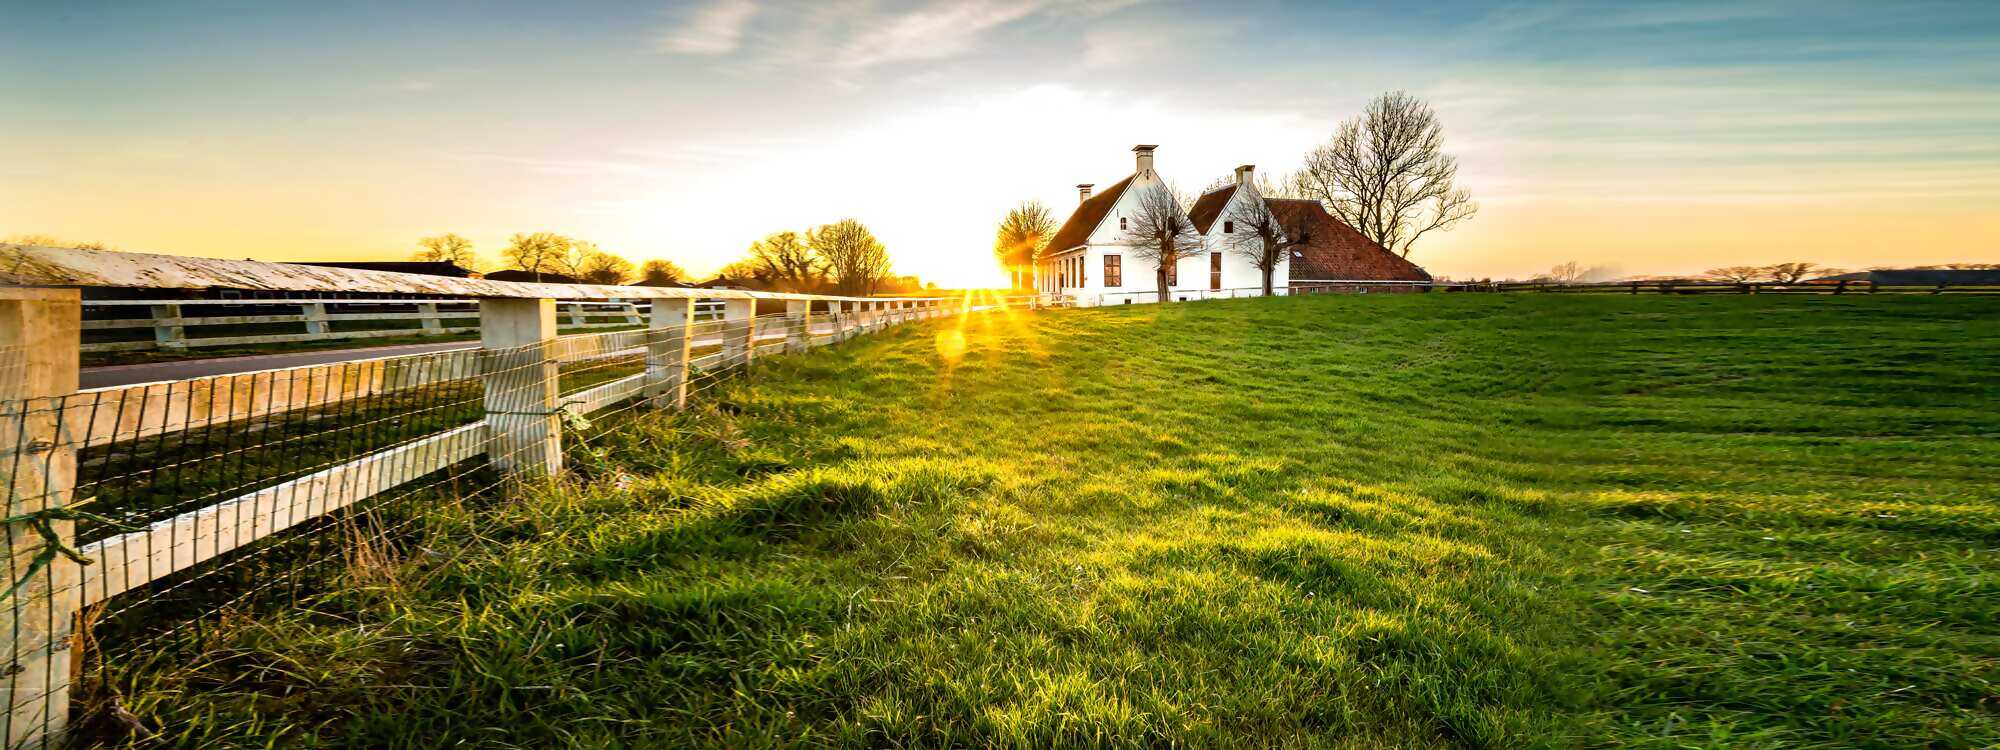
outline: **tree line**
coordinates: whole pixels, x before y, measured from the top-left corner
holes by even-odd
[[[1444,152],[1443,126],[1429,104],[1405,91],[1393,91],[1374,98],[1357,117],[1340,122],[1329,140],[1304,154],[1300,169],[1276,178],[1260,175],[1255,188],[1266,198],[1314,199],[1335,217],[1400,257],[1408,258],[1420,238],[1432,232],[1447,231],[1475,215],[1478,209],[1468,190],[1456,185],[1457,160]],[[1152,269],[1159,298],[1169,299],[1169,273],[1180,260],[1202,253],[1201,237],[1187,215],[1195,198],[1169,184],[1139,195],[1122,238],[1129,255]],[[1309,242],[1303,215],[1281,215],[1260,201],[1236,209],[1228,219],[1250,230],[1227,237],[1228,250],[1245,258],[1262,272],[1264,293],[1272,293],[1275,271],[1291,248]],[[1039,202],[1027,201],[1008,212],[999,225],[993,252],[1017,288],[1026,288],[1058,225],[1051,212]],[[1210,190],[1226,187],[1235,181],[1227,175],[1210,184]]]
[[[788,230],[773,233],[749,246],[746,256],[723,267],[717,274],[718,282],[764,290],[806,293],[830,293],[862,297],[880,292],[905,291],[922,285],[913,277],[895,277],[885,246],[858,220],[848,218],[801,232]]]
[[[1736,283],[1759,283],[1796,284],[1810,279],[1842,274],[1845,269],[1808,262],[1795,261],[1763,265],[1743,265],[1712,268],[1700,274],[1695,278]],[[1610,267],[1585,267],[1577,261],[1569,261],[1552,267],[1548,272],[1529,278],[1530,282],[1569,284],[1608,282],[1664,280],[1660,277],[1636,277],[1613,278],[1616,274]],[[1974,262],[1910,266],[1877,266],[1866,270],[1983,270],[2000,269],[2000,263],[1978,263]]]
[[[530,280],[567,281],[612,285],[632,283],[647,286],[682,286],[688,278],[684,270],[671,261],[660,259],[650,260],[636,267],[628,260],[600,248],[597,243],[550,232],[516,233],[500,251],[502,267],[494,270],[512,270],[528,275]],[[470,271],[486,270],[469,239],[453,233],[421,238],[414,259],[419,261],[448,262]]]
[[[880,292],[909,291],[925,286],[915,277],[895,277],[885,246],[859,220],[848,218],[803,231],[779,231],[751,244],[744,257],[721,268],[713,283],[762,290],[864,296]],[[631,262],[589,241],[550,232],[516,233],[500,251],[501,269],[528,273],[530,280],[577,281],[596,284],[685,285],[690,279],[682,268],[668,260],[651,260],[635,268]],[[415,260],[454,263],[469,270],[482,270],[482,263],[469,239],[449,233],[419,240]]]

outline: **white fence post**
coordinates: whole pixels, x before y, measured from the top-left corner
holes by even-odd
[[[77,389],[81,325],[80,293],[75,290],[0,288],[0,493],[4,493],[6,517],[15,518],[69,505],[75,484],[76,446],[62,434],[62,400]],[[27,579],[0,608],[0,638],[8,643],[7,663],[0,671],[0,688],[7,696],[6,748],[53,747],[61,743],[68,719],[74,617],[80,598],[80,574],[77,564],[58,554],[31,577],[29,569],[49,543],[28,523],[12,523],[6,529],[10,550],[6,587]],[[62,545],[73,543],[73,522],[48,518],[46,522]]]
[[[751,362],[756,348],[755,335],[755,317],[756,301],[752,299],[726,299],[724,303],[723,347],[724,355],[722,359],[724,366],[748,366]]]
[[[310,303],[302,305],[302,312],[305,319],[306,334],[325,334],[329,332],[329,325],[326,319],[326,311],[324,303]]]
[[[187,345],[184,326],[180,325],[182,310],[179,304],[161,304],[149,306],[149,312],[155,321],[154,331],[155,347],[161,349],[185,349]],[[161,326],[160,322],[173,318],[174,324]]]
[[[646,322],[642,319],[636,303],[630,302],[624,302],[624,308],[625,322],[630,325],[640,325]]]
[[[417,306],[422,330],[427,334],[442,331],[442,322],[437,303],[422,303]]]
[[[786,316],[787,326],[786,349],[787,353],[797,353],[807,351],[810,343],[813,320],[810,310],[811,302],[806,300],[792,300],[786,302]]]
[[[695,299],[656,299],[650,302],[650,323],[648,331],[646,397],[654,408],[682,409],[686,406],[689,358],[692,337],[691,332]]]
[[[561,471],[558,366],[551,347],[557,334],[555,300],[546,298],[489,298],[481,301],[480,312],[485,411],[489,432],[489,461],[504,474],[518,478],[553,476]]]

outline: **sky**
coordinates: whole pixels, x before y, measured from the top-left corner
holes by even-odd
[[[637,261],[666,257],[699,274],[714,271],[766,234],[857,217],[884,241],[898,270],[956,286],[1000,283],[991,250],[995,225],[1018,202],[1037,199],[1067,217],[1081,181],[1107,185],[1132,172],[1131,145],[1158,144],[1158,171],[1193,190],[1245,163],[1282,174],[1380,92],[1405,89],[1433,104],[1480,213],[1448,233],[1426,235],[1410,258],[1439,276],[1525,277],[1570,260],[1620,274],[1694,273],[1714,266],[1809,261],[1839,268],[2000,260],[2000,3],[1799,1],[1474,3],[1078,2],[1072,0],[876,1],[174,3],[0,0],[0,236],[34,233],[140,251],[271,260],[402,259],[422,236],[458,232],[491,258],[514,232],[553,231],[590,240]]]

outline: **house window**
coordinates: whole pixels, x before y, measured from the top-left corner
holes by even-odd
[[[1233,221],[1225,221],[1224,226],[1224,233],[1226,234],[1233,233]]]
[[[1218,252],[1214,252],[1210,254],[1210,290],[1220,290],[1222,287],[1222,254]]]
[[[1121,230],[1125,230],[1128,228],[1127,219],[1126,217],[1120,217],[1119,221],[1120,223],[1119,225]]]
[[[1077,255],[1074,261],[1078,286],[1082,287],[1087,285],[1087,260],[1085,255]]]
[[[1122,275],[1121,256],[1117,255],[1103,255],[1104,283],[1105,287],[1122,287]]]

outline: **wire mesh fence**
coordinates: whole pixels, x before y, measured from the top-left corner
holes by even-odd
[[[677,321],[642,329],[556,337],[552,327],[531,343],[328,364],[36,396],[29,392],[52,360],[21,344],[0,344],[0,492],[5,492],[10,560],[4,616],[10,651],[6,669],[7,747],[54,746],[63,735],[104,736],[131,722],[118,700],[129,674],[160,654],[187,653],[217,619],[296,605],[317,595],[365,584],[394,561],[424,554],[429,529],[453,509],[503,495],[506,484],[543,481],[561,472],[563,440],[590,441],[637,412],[681,409],[760,357],[804,351],[903,322],[972,309],[928,300],[877,304],[790,303],[782,314],[699,316],[690,300]],[[71,326],[69,383],[74,384],[75,328]]]

